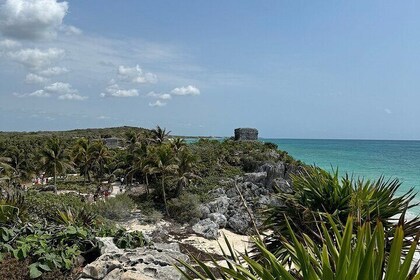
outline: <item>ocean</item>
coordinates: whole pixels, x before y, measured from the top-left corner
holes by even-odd
[[[316,165],[328,171],[338,168],[340,175],[347,173],[356,177],[360,177],[376,180],[382,175],[386,178],[398,178],[402,183],[399,195],[413,187],[419,192],[416,198],[416,202],[420,200],[420,141],[378,140],[318,140],[296,139],[260,139],[261,141],[270,142],[277,144],[280,150],[286,151],[293,157],[311,165]],[[411,214],[420,214],[420,206],[412,209]]]

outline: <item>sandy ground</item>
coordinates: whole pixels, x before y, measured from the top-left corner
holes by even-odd
[[[227,253],[228,252],[228,248],[223,237],[226,236],[234,250],[240,253],[244,253],[248,249],[250,245],[249,240],[249,236],[241,235],[237,234],[226,229],[219,229],[220,237],[216,240],[210,240],[200,236],[193,234],[189,234],[184,238],[174,238],[174,236],[168,235],[169,242],[172,240],[177,242],[191,245],[202,251],[213,254],[221,255],[223,254],[222,249]],[[141,224],[138,219],[132,219],[122,224],[128,231],[138,230],[150,235],[153,231],[159,228],[170,229],[171,227],[171,223],[165,221],[161,221],[155,224]],[[220,248],[219,243],[221,246]]]

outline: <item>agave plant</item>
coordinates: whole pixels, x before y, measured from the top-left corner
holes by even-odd
[[[371,221],[374,225],[378,220],[382,223],[387,240],[385,248],[389,252],[391,241],[395,231],[398,218],[405,210],[417,206],[412,201],[415,196],[414,190],[411,189],[403,195],[398,197],[395,195],[402,184],[396,179],[387,181],[382,177],[375,181],[364,180],[351,178],[347,175],[339,179],[337,170],[331,174],[319,168],[311,167],[301,174],[293,177],[294,192],[291,194],[279,193],[278,198],[284,203],[279,206],[270,206],[264,213],[265,219],[263,229],[269,229],[272,233],[266,236],[265,241],[267,248],[277,256],[287,257],[281,241],[281,236],[290,236],[284,218],[285,216],[289,218],[290,224],[298,239],[302,241],[305,233],[317,242],[321,241],[318,232],[318,219],[325,220],[326,214],[330,215],[338,222],[345,224],[349,214],[355,217],[356,223],[360,225],[367,221]],[[418,216],[404,223],[405,236],[403,249],[408,250],[411,240],[420,230],[420,220]]]
[[[226,265],[219,264],[214,259],[212,265],[216,268],[211,270],[209,265],[202,262],[192,256],[195,266],[180,260],[176,268],[188,279],[214,279],[269,280],[280,279],[331,280],[362,279],[369,280],[420,279],[420,274],[417,273],[418,263],[410,270],[415,250],[418,243],[418,235],[412,242],[407,255],[403,253],[404,226],[403,228],[404,215],[403,214],[396,228],[388,258],[385,257],[385,231],[381,221],[377,221],[373,230],[369,221],[357,226],[353,217],[349,216],[345,227],[336,223],[329,215],[327,223],[320,222],[320,233],[321,243],[317,243],[306,234],[303,241],[299,241],[286,218],[286,223],[291,239],[282,238],[283,246],[292,258],[291,265],[285,265],[272,254],[260,240],[255,239],[254,242],[262,257],[258,262],[246,254],[239,254],[234,251],[225,237],[230,252],[224,254]],[[358,228],[354,234],[354,224]],[[215,269],[220,277],[216,277]],[[329,228],[333,229],[331,234]]]

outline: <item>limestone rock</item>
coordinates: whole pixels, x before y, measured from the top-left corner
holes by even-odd
[[[230,217],[228,221],[228,224],[229,226],[234,232],[242,234],[246,234],[249,229],[250,221],[249,217],[247,216],[246,212],[241,212],[243,213],[237,213]]]
[[[208,239],[217,239],[219,235],[218,228],[219,228],[218,224],[212,221],[212,220],[208,218],[200,221],[192,227],[193,231],[203,236]]]
[[[109,250],[95,261],[85,267],[81,276],[84,279],[111,280],[121,280],[142,279],[147,280],[151,279],[172,280],[178,280],[182,279],[181,274],[172,266],[176,259],[187,261],[189,257],[179,251],[179,244],[154,244],[153,246],[122,250],[119,254]]]
[[[220,227],[218,228],[224,228],[226,226],[227,222],[227,217],[226,219],[225,215],[218,213],[212,213],[208,215],[208,218],[214,222]]]

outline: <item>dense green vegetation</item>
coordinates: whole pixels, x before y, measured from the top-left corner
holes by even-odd
[[[413,189],[400,197],[394,196],[401,184],[396,180],[386,181],[382,178],[376,181],[365,181],[347,177],[339,178],[337,172],[330,173],[315,167],[309,167],[294,159],[271,143],[224,141],[204,139],[188,144],[182,138],[170,137],[169,132],[159,126],[152,130],[126,127],[121,128],[78,130],[66,132],[0,133],[0,265],[3,278],[12,279],[10,275],[24,275],[35,278],[73,279],[80,267],[94,260],[99,254],[100,243],[96,237],[111,235],[119,248],[131,248],[148,245],[141,232],[129,232],[116,226],[116,222],[127,219],[136,207],[145,216],[144,221],[155,222],[164,217],[181,223],[197,221],[200,217],[199,204],[211,198],[208,194],[210,190],[221,186],[220,182],[248,172],[253,172],[264,163],[282,161],[288,170],[292,170],[293,192],[275,194],[281,203],[270,206],[260,215],[265,221],[259,231],[265,233],[260,237],[256,236],[255,248],[250,257],[236,255],[233,250],[226,257],[228,269],[216,265],[217,274],[228,279],[412,279],[408,272],[420,227],[420,218],[404,221],[404,212],[413,206]],[[185,263],[191,273],[204,279],[213,275],[206,265],[197,260],[201,273]],[[112,190],[112,183],[118,180],[124,182],[125,193],[106,198]],[[108,146],[105,138],[118,138],[118,146]],[[286,266],[293,262],[293,269]]]

